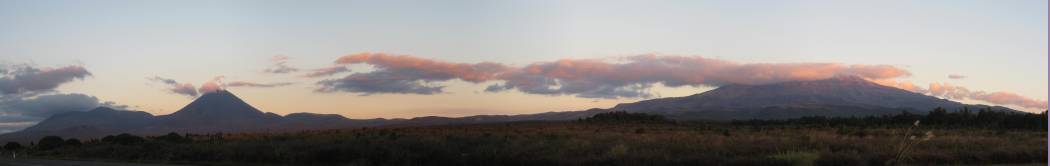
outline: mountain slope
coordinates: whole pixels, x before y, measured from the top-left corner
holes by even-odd
[[[35,125],[21,131],[5,134],[0,138],[11,140],[31,140],[48,135],[63,135],[81,138],[88,138],[120,133],[139,129],[144,126],[150,126],[155,124],[156,120],[154,116],[148,113],[139,111],[128,111],[116,110],[105,107],[99,107],[89,111],[81,112],[69,112],[55,115],[46,119]]]
[[[762,85],[729,85],[699,94],[683,97],[657,99],[617,105],[611,110],[623,110],[637,112],[645,112],[669,115],[676,119],[699,119],[716,120],[739,119],[769,119],[792,118],[806,116],[858,116],[888,114],[898,113],[903,110],[918,112],[925,112],[937,107],[954,110],[966,107],[976,108],[983,106],[965,104],[877,84],[858,77],[848,76],[843,76],[823,80],[787,82]]]
[[[282,120],[281,116],[271,113],[265,113],[253,107],[228,91],[222,90],[204,94],[183,108],[169,115],[159,116],[160,121],[158,125],[148,130],[154,131],[177,132],[215,132],[248,131],[263,130],[277,128],[276,124],[279,124]]]

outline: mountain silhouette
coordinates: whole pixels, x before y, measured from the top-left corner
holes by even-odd
[[[276,129],[280,127],[275,125],[282,123],[282,116],[272,113],[265,113],[253,107],[227,90],[219,90],[214,92],[206,93],[181,109],[171,114],[158,117],[160,120],[159,124],[150,130],[158,130],[176,132],[224,132],[247,131],[254,131],[270,129]]]
[[[42,121],[38,124],[20,131],[0,135],[0,140],[30,141],[45,136],[52,135],[76,138],[95,138],[107,135],[126,133],[149,135],[163,134],[171,132],[184,133],[248,132],[267,132],[290,131],[310,129],[326,129],[352,127],[356,124],[363,125],[383,125],[387,121],[351,120],[339,115],[304,113],[294,113],[284,117],[273,113],[263,112],[255,108],[227,90],[219,90],[214,92],[206,93],[172,114],[155,116],[145,112],[135,111],[116,110],[105,107],[99,107],[89,111],[79,112],[69,112],[56,115]]]
[[[75,136],[86,138],[92,138],[104,136],[108,134],[137,130],[144,126],[152,126],[156,121],[156,117],[148,113],[139,111],[126,111],[116,110],[105,107],[99,107],[88,111],[80,112],[68,112],[54,115],[40,122],[35,125],[19,131],[2,135],[0,139],[21,141],[34,140],[47,135]]]
[[[667,115],[671,118],[696,120],[759,119],[773,119],[794,118],[808,116],[859,116],[893,114],[905,111],[923,113],[938,107],[955,110],[965,107],[976,108],[983,108],[989,106],[977,105],[970,105],[895,88],[881,85],[855,76],[841,76],[823,80],[786,82],[761,85],[728,85],[702,93],[689,96],[657,99],[617,105],[611,110],[621,110],[633,112],[643,112]],[[999,110],[1011,110],[1004,107],[995,107]]]
[[[982,105],[969,105],[877,84],[858,77],[844,76],[821,80],[788,82],[760,85],[728,85],[690,96],[655,99],[617,105],[608,109],[592,109],[581,111],[553,112],[517,115],[481,115],[462,117],[443,117],[429,116],[406,119],[351,119],[334,114],[294,113],[283,116],[258,110],[229,91],[221,90],[204,94],[181,109],[169,115],[154,116],[146,112],[116,110],[103,107],[83,112],[71,112],[55,115],[33,126],[17,132],[0,135],[0,141],[31,141],[49,135],[77,138],[95,138],[106,135],[125,133],[155,135],[171,132],[189,133],[242,132],[276,132],[368,126],[401,125],[432,125],[505,122],[520,121],[555,121],[574,120],[609,111],[640,112],[663,115],[667,118],[681,120],[713,120],[718,121],[738,119],[782,119],[809,116],[859,116],[892,114],[908,111],[915,113],[924,113],[937,107],[955,111],[964,107],[977,108],[990,107]],[[994,107],[993,110],[1017,111],[1004,107]]]

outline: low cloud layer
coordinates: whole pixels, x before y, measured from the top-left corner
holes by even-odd
[[[155,76],[153,77],[148,79],[152,81],[159,82],[168,85],[169,87],[167,90],[172,93],[189,96],[190,97],[195,97],[199,95],[194,85],[189,83],[180,83],[172,79]]]
[[[216,76],[210,80],[203,83],[199,89],[198,87],[198,91],[200,94],[204,94],[213,92],[224,89],[224,85],[223,82],[225,78],[225,76]]]
[[[882,80],[876,82],[883,85],[899,88],[918,93],[950,99],[961,100],[974,100],[987,102],[992,104],[1003,105],[1010,105],[1019,106],[1027,108],[1031,108],[1048,109],[1048,101],[1035,99],[1023,96],[1015,93],[1007,92],[990,92],[975,90],[971,90],[967,88],[954,85],[947,83],[930,83],[926,88],[906,81]]]
[[[910,76],[910,72],[888,65],[848,65],[832,63],[768,63],[744,64],[701,57],[640,55],[620,58],[618,62],[596,59],[573,60],[569,59],[552,62],[535,63],[500,76],[506,82],[501,85],[490,86],[486,91],[498,91],[516,89],[525,93],[557,95],[574,95],[587,98],[647,98],[653,95],[648,91],[652,85],[658,83],[671,87],[690,86],[718,86],[730,84],[764,84],[789,81],[812,80],[825,79],[840,75],[853,75],[871,79],[884,79]]]
[[[950,74],[949,76],[948,74],[948,78],[951,79],[964,79],[968,77],[963,75]]]
[[[12,66],[0,66],[0,94],[6,95],[28,93],[34,93],[51,91],[61,85],[76,80],[91,76],[91,73],[82,66],[68,66],[56,68],[39,68],[27,65],[16,65]]]
[[[259,83],[244,81],[233,81],[228,83],[227,82],[226,86],[231,87],[260,87],[264,88],[277,87],[292,85],[295,83],[286,82],[278,83]]]
[[[362,53],[340,57],[335,64],[370,64],[376,69],[370,72],[352,74],[340,79],[331,79],[318,82],[321,87],[318,91],[326,92],[339,91],[368,94],[379,93],[430,94],[441,93],[444,86],[437,83],[456,79],[473,83],[480,83],[490,81],[504,82],[484,89],[489,92],[516,90],[526,93],[552,95],[572,95],[588,98],[647,98],[653,96],[649,89],[657,82],[670,87],[689,86],[718,86],[728,84],[761,84],[788,81],[824,79],[839,75],[854,75],[872,79],[882,79],[902,77],[910,75],[907,71],[889,65],[849,65],[829,63],[742,64],[726,61],[701,57],[643,55],[624,57],[616,59],[568,59],[551,62],[534,63],[523,67],[514,67],[492,62],[472,63],[454,63],[402,55],[394,55],[378,53]]]
[[[265,83],[261,83],[249,81],[239,81],[225,82],[225,76],[216,76],[206,82],[202,83],[200,87],[196,87],[188,83],[181,83],[175,80],[161,77],[156,77],[148,78],[149,80],[162,83],[169,86],[167,89],[170,92],[191,97],[196,97],[202,94],[213,92],[231,87],[243,87],[266,88],[281,87],[296,84],[291,82]]]
[[[338,79],[326,79],[316,83],[322,87],[316,90],[322,92],[330,92],[341,91],[365,94],[386,93],[417,94],[431,94],[442,93],[444,87],[435,83],[457,79],[477,83],[495,79],[499,73],[505,72],[509,68],[501,64],[486,62],[472,64],[466,63],[453,63],[420,58],[404,55],[393,55],[378,53],[361,53],[342,57],[336,60],[336,64],[348,65],[353,64],[368,64],[374,67],[375,71],[364,73],[357,73]]]
[[[350,71],[349,69],[342,65],[337,65],[335,66],[327,67],[315,69],[311,70],[311,72],[304,75],[304,77],[313,78],[330,76],[336,74]]]
[[[87,111],[97,107],[102,106],[125,110],[127,106],[115,104],[114,102],[101,102],[98,98],[89,95],[74,93],[68,94],[53,94],[41,95],[33,97],[6,96],[0,100],[0,132],[9,132],[22,129],[54,115],[68,112],[81,111]]]
[[[291,59],[287,56],[281,55],[276,55],[271,58],[271,62],[275,63],[268,68],[264,70],[265,73],[282,74],[291,73],[299,71],[299,69],[297,68],[291,67],[286,64],[289,59]]]

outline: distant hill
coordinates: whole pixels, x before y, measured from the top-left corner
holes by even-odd
[[[356,125],[366,125],[370,123],[358,123],[360,120],[351,120],[340,115],[328,114],[296,113],[285,116],[260,111],[245,102],[227,90],[220,90],[215,92],[204,94],[183,108],[171,114],[156,116],[144,112],[119,110],[103,107],[99,107],[89,111],[81,112],[71,112],[55,115],[21,131],[0,135],[0,140],[9,140],[24,141],[33,140],[49,135],[78,138],[96,138],[102,136],[122,133],[145,134],[162,134],[170,132],[187,133],[248,132],[288,131],[310,129],[325,129],[350,127]]]
[[[407,119],[351,119],[334,114],[294,113],[283,116],[258,110],[229,91],[223,90],[204,94],[183,108],[169,115],[154,116],[144,112],[115,110],[103,107],[84,112],[71,112],[56,115],[22,131],[0,135],[0,141],[12,140],[27,141],[50,135],[78,138],[96,138],[100,136],[124,133],[156,135],[172,132],[189,133],[240,132],[272,132],[388,125],[432,125],[529,121],[557,121],[583,119],[596,114],[614,111],[640,112],[660,115],[677,120],[781,119],[809,116],[859,116],[892,114],[904,111],[923,113],[937,107],[955,110],[965,107],[976,108],[989,107],[981,105],[969,105],[881,85],[856,77],[837,77],[824,80],[788,82],[763,85],[729,85],[691,96],[656,99],[618,105],[609,109],[591,109],[583,111],[554,112],[519,115],[481,115],[455,118],[430,116]],[[1003,107],[993,107],[994,110],[1016,111]]]
[[[622,110],[632,112],[644,112],[664,115],[674,119],[697,120],[760,119],[782,119],[809,116],[861,116],[891,114],[907,111],[923,113],[939,107],[954,111],[964,107],[977,108],[984,108],[990,106],[978,105],[970,105],[895,88],[881,85],[855,76],[841,76],[823,80],[786,82],[761,85],[728,85],[702,93],[689,96],[657,99],[617,105],[611,110]],[[1005,107],[994,107],[995,110],[1016,111]]]

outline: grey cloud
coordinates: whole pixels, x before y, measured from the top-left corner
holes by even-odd
[[[185,95],[190,97],[194,97],[198,96],[198,92],[195,87],[195,86],[189,83],[180,83],[172,79],[156,76],[146,79],[153,81],[162,83],[169,86],[167,89],[170,92],[176,94]]]
[[[87,111],[100,106],[104,106],[119,109],[126,109],[128,106],[109,101],[101,102],[98,98],[89,95],[73,93],[67,94],[53,94],[41,95],[33,97],[17,96],[7,96],[0,100],[0,132],[9,132],[23,129],[54,115],[68,112]]]
[[[81,66],[70,66],[55,68],[38,68],[27,65],[16,65],[14,66],[2,66],[2,76],[0,76],[0,94],[8,95],[13,94],[30,93],[51,91],[61,85],[78,79],[82,79],[91,75],[91,73]]]
[[[341,57],[335,62],[340,65],[361,64],[370,64],[377,70],[365,73],[355,73],[340,79],[329,79],[316,82],[320,87],[315,91],[322,92],[346,92],[368,94],[384,93],[417,94],[425,95],[442,93],[444,86],[438,85],[426,85],[433,83],[448,81],[456,79],[474,83],[479,83],[497,78],[497,74],[509,68],[501,64],[487,62],[477,63],[453,63],[420,58],[404,55],[393,55],[378,53],[361,53]]]
[[[396,73],[380,71],[368,73],[358,73],[339,79],[331,79],[319,81],[317,84],[322,88],[315,90],[319,92],[338,92],[336,91],[347,92],[360,93],[364,95],[369,95],[379,93],[414,94],[423,94],[427,95],[432,94],[441,93],[444,86],[432,86],[424,85],[425,81],[421,79],[414,79],[403,77]]]
[[[244,81],[232,81],[234,82],[227,83],[226,86],[231,87],[261,87],[263,88],[276,87],[292,85],[295,83],[286,82],[278,83],[259,83]]]
[[[281,55],[277,55],[271,58],[271,60],[275,63],[271,66],[263,71],[267,73],[282,74],[290,73],[299,71],[299,69],[297,68],[291,67],[286,64],[287,62],[290,58],[286,56]]]
[[[340,65],[336,65],[338,66],[333,66],[329,67],[314,69],[311,72],[304,75],[306,77],[312,78],[319,77],[323,77],[332,75],[344,72],[349,72],[350,70],[344,66]]]

